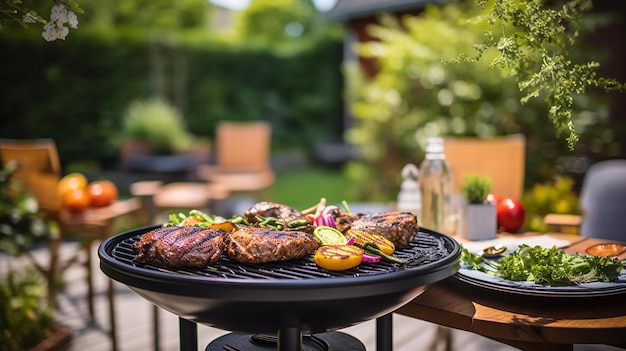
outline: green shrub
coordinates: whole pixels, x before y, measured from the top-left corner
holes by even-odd
[[[52,310],[44,304],[47,297],[45,280],[37,269],[30,267],[22,270],[12,270],[5,276],[0,278],[0,343],[3,351],[17,351],[26,350],[42,341],[49,336],[53,322]]]
[[[529,191],[524,194],[522,202],[523,203],[528,217],[525,223],[527,230],[542,232],[547,232],[549,229],[544,220],[545,215],[553,213],[556,214],[580,214],[578,197],[573,188],[574,183],[573,179],[565,176],[556,176],[552,181],[544,183],[536,183]]]
[[[192,144],[192,135],[187,131],[185,121],[180,113],[172,106],[161,99],[155,98],[146,100],[136,101],[130,104],[124,116],[124,121],[122,134],[124,139],[130,139],[144,141],[150,145],[155,153],[164,154],[188,151]]]

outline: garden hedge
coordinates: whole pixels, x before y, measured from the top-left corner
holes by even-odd
[[[47,43],[37,36],[0,36],[0,89],[2,96],[0,103],[0,138],[53,138],[57,143],[63,164],[90,162],[100,167],[116,167],[118,160],[118,147],[116,141],[119,135],[124,111],[132,101],[148,98],[155,93],[151,62],[154,42],[131,37],[97,38],[76,32],[65,41]],[[177,87],[183,98],[176,103],[181,109],[190,130],[195,136],[213,138],[216,124],[221,120],[249,120],[262,119],[270,121],[274,129],[274,148],[309,148],[315,143],[327,138],[337,137],[342,131],[342,114],[341,41],[337,39],[323,39],[305,48],[284,52],[220,43],[177,44],[170,63],[175,62],[176,69],[166,66],[166,76],[178,75],[183,85]],[[173,87],[173,80],[168,80],[166,87]],[[175,95],[172,90],[164,93],[171,97]]]

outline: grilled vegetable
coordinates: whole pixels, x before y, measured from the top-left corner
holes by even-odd
[[[374,234],[359,230],[355,230],[351,229],[345,235],[349,237],[354,237],[356,244],[362,247],[368,243],[372,243],[376,245],[384,254],[391,255],[395,250],[395,246],[391,241],[380,235]]]
[[[180,213],[170,213],[168,222],[164,224],[164,227],[177,226],[195,226],[199,227],[224,230],[229,232],[236,228],[238,224],[248,225],[249,223],[245,217],[239,215],[235,215],[229,219],[225,219],[224,217],[213,215],[209,215],[199,210],[193,209],[188,214]]]
[[[319,241],[321,245],[340,245],[347,244],[348,240],[340,231],[334,228],[327,226],[317,226],[313,232],[313,236]]]
[[[227,232],[232,232],[235,228],[235,226],[231,221],[227,220],[221,220],[221,221],[216,219],[213,223],[209,224],[208,228],[215,229],[219,229],[223,230]]]
[[[351,245],[325,245],[318,248],[315,253],[313,259],[316,264],[322,268],[334,271],[341,271],[356,267],[361,263],[364,252],[361,248]]]

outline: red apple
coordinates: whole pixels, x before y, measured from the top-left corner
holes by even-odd
[[[524,223],[525,217],[525,210],[521,202],[517,199],[509,197],[505,197],[500,201],[496,207],[498,228],[500,228],[508,232],[517,232],[521,228]]]

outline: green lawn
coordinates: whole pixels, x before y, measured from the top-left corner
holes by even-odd
[[[344,174],[340,171],[321,168],[308,167],[285,171],[278,172],[273,189],[273,201],[279,203],[291,206],[297,209],[304,209],[314,205],[323,197],[327,199],[327,203],[340,204],[343,200],[352,201],[353,199],[348,198],[350,183]]]

